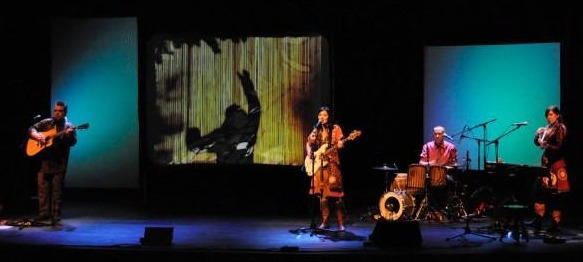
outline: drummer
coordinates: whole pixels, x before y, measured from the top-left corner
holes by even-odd
[[[447,135],[444,127],[439,125],[433,128],[433,140],[425,143],[422,148],[420,155],[419,164],[427,166],[438,166],[445,167],[448,171],[457,167],[457,155],[458,155],[456,146],[452,143],[444,139],[446,138],[453,139]],[[435,207],[439,209],[445,208],[445,206],[447,199],[447,187],[441,187],[437,188],[430,188],[433,200],[435,201]],[[452,181],[448,174],[447,180]]]
[[[419,164],[432,166],[435,165],[444,166],[448,168],[452,168],[457,167],[457,150],[456,146],[452,143],[444,140],[447,137],[451,139],[452,138],[447,135],[443,126],[435,126],[433,129],[433,141],[429,141],[423,145],[422,150],[420,156]]]

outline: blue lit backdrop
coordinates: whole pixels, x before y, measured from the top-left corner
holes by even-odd
[[[544,110],[550,104],[560,105],[560,43],[529,43],[524,44],[448,46],[429,46],[425,48],[424,131],[424,142],[432,140],[432,128],[436,125],[444,125],[449,136],[454,136],[454,142],[459,150],[458,164],[465,165],[467,155],[471,161],[470,169],[484,169],[484,155],[487,162],[496,161],[496,141],[498,141],[498,157],[505,163],[540,166],[540,158],[542,151],[533,144],[534,133],[538,127],[546,125]],[[513,123],[529,122],[518,128]],[[462,139],[462,133],[467,137]],[[473,127],[470,131],[463,131]]]
[[[138,87],[137,18],[98,18],[96,19],[64,19],[54,20],[52,24],[52,46],[51,91],[52,101],[63,100],[69,104],[68,118],[76,125],[90,123],[90,129],[78,131],[78,144],[72,148],[69,168],[66,181],[68,187],[106,188],[138,188],[139,167]]]

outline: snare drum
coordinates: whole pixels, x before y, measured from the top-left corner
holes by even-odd
[[[397,192],[405,192],[407,189],[407,173],[396,173],[394,180],[391,185],[390,187],[390,191]]]
[[[430,173],[430,186],[433,187],[441,187],[446,186],[447,182],[447,168],[443,166],[432,166],[431,165],[429,175]]]
[[[408,194],[404,193],[386,192],[381,198],[379,204],[379,209],[382,217],[388,220],[396,220],[408,218],[412,216],[414,211],[415,199],[414,197]]]
[[[412,195],[417,195],[422,193],[425,188],[426,170],[426,166],[417,164],[410,164],[409,167],[407,177],[407,192]]]

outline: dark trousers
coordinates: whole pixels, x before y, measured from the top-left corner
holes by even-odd
[[[62,192],[64,181],[64,173],[47,173],[39,172],[37,175],[38,203],[39,207],[39,216],[44,217],[60,218],[61,210],[62,196]]]

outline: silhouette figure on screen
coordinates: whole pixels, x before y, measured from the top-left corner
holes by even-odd
[[[205,135],[201,136],[199,127],[188,128],[186,135],[186,144],[188,149],[196,154],[206,152],[211,152],[216,154],[216,162],[226,164],[248,164],[253,163],[254,150],[260,121],[261,108],[259,99],[253,83],[247,70],[243,70],[243,73],[238,73],[248,105],[248,109],[247,113],[239,104],[233,104],[227,107],[225,111],[225,119],[220,127]]]

